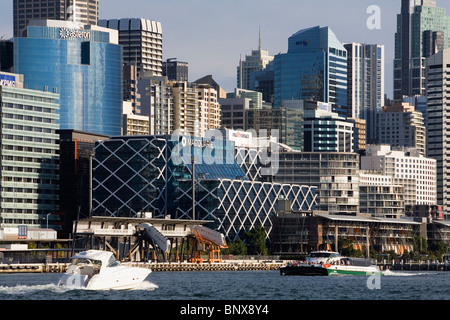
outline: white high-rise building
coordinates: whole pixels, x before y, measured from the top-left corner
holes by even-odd
[[[99,17],[99,0],[26,0],[13,0],[13,9],[14,37],[22,36],[21,32],[25,31],[30,21],[35,20],[57,20],[78,22],[84,25],[97,25]]]
[[[347,85],[348,90],[347,97],[348,110],[347,116],[351,118],[362,119],[366,120],[366,138],[368,143],[374,143],[376,140],[377,127],[376,123],[378,114],[384,104],[384,98],[385,90],[384,85],[385,79],[385,51],[383,45],[369,45],[358,43],[343,44],[347,51],[347,66],[348,70]]]
[[[237,88],[242,89],[251,89],[250,82],[250,76],[251,72],[260,71],[264,70],[269,62],[274,61],[274,56],[269,55],[268,50],[263,50],[261,43],[261,34],[259,40],[259,45],[257,50],[252,50],[251,55],[246,55],[244,60],[240,59],[239,65],[237,68]]]
[[[97,25],[104,27],[117,30],[119,31],[119,43],[123,48],[123,58],[124,64],[136,65],[139,77],[143,71],[152,72],[152,76],[162,76],[162,27],[160,22],[144,19],[111,19],[109,20],[99,20]]]
[[[385,175],[389,175],[393,177],[393,183],[397,185],[403,185],[405,194],[405,205],[436,205],[437,201],[436,166],[436,160],[431,158],[424,157],[415,149],[407,149],[403,151],[391,149],[390,145],[368,145],[366,148],[366,155],[361,157],[361,170],[377,171]],[[413,190],[413,194],[408,198],[408,190]]]
[[[198,95],[198,107],[200,127],[200,133],[203,138],[207,130],[220,128],[220,105],[218,101],[218,94],[216,90],[211,86],[207,84],[196,84],[197,91]]]
[[[394,147],[403,147],[416,148],[422,155],[426,156],[426,130],[422,113],[415,110],[414,106],[413,106],[408,103],[397,102],[392,105],[383,107],[382,112],[379,113],[377,122],[378,126],[377,142],[381,144],[389,144]]]
[[[450,83],[448,76],[450,72],[450,49],[446,49],[429,57],[426,61],[426,71],[427,81],[426,85],[427,95],[427,156],[436,159],[437,163],[437,192],[438,196],[437,200],[438,204],[443,206],[444,215],[446,218],[450,217],[450,189],[449,185],[450,177],[450,147],[450,126],[448,122],[450,118],[450,108],[448,102],[450,95],[449,91]]]

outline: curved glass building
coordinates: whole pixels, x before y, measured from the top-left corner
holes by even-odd
[[[347,116],[346,108],[347,106],[347,51],[330,28],[317,26],[311,28],[300,30],[289,38],[288,49],[288,53],[276,55],[274,61],[274,106],[277,107],[281,106],[283,100],[295,100],[310,99],[323,102],[332,103],[338,113]]]
[[[26,37],[14,38],[14,71],[25,75],[24,86],[31,89],[47,90],[60,93],[60,129],[73,129],[107,135],[120,135],[122,122],[122,49],[118,42],[117,31],[95,26],[83,26],[74,23],[59,21],[46,20],[33,22],[37,25],[28,26]]]

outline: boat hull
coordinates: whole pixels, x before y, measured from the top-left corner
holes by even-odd
[[[380,270],[378,268],[374,267],[367,268],[347,267],[337,267],[335,268],[331,267],[326,269],[329,276],[330,275],[368,275],[381,274]]]
[[[328,275],[327,269],[322,267],[323,266],[288,266],[280,268],[280,274],[283,275],[291,275],[310,276],[324,276]]]
[[[146,280],[146,278],[151,274],[151,269],[126,267],[118,267],[111,271],[107,270],[100,274],[94,275],[90,280],[88,276],[77,273],[67,273],[62,275],[59,281],[58,285],[63,285],[70,288],[75,289],[100,290],[122,290],[133,289],[139,284]]]
[[[280,274],[284,276],[285,275],[313,276],[321,276],[344,275],[365,275],[382,274],[378,268],[374,267],[365,268],[351,267],[344,267],[346,266],[338,267],[325,267],[321,265],[307,265],[301,266],[288,266],[280,268]]]
[[[86,285],[86,289],[91,290],[126,290],[135,288],[139,284],[143,282],[148,276],[151,272],[151,269],[139,268],[131,268],[127,267],[123,270],[127,273],[121,272],[122,273],[114,272],[110,274],[95,275]]]

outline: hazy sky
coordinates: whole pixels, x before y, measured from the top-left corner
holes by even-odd
[[[237,0],[100,0],[100,19],[123,18],[143,18],[161,22],[163,30],[163,59],[174,58],[189,63],[189,80],[193,81],[210,74],[226,91],[233,91],[236,85],[236,69],[241,55],[250,54],[252,49],[257,49],[259,28],[262,35],[262,47],[272,55],[287,51],[288,37],[302,29],[314,26],[329,26],[342,43],[353,42],[385,45],[386,63],[386,93],[392,98],[392,70],[394,50],[394,37],[396,29],[396,15],[400,12],[401,0]],[[0,0],[0,37],[12,38],[12,0]],[[367,29],[367,21],[372,15],[367,13],[367,8],[372,5],[380,7],[381,29]],[[450,0],[437,0],[437,5],[446,9],[450,15]]]

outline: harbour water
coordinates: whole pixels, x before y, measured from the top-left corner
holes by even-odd
[[[11,274],[0,274],[0,301],[11,300],[56,300],[60,301],[69,300],[142,300],[146,301],[177,300],[181,301],[230,300],[250,300],[254,301],[289,300],[357,300],[377,301],[390,300],[449,300],[450,272],[430,271],[388,271],[380,277],[356,276],[305,277],[301,276],[280,276],[278,271],[222,271],[217,272],[152,272],[145,282],[141,284],[133,290],[121,291],[94,291],[64,288],[56,285],[60,275],[51,273]]]

